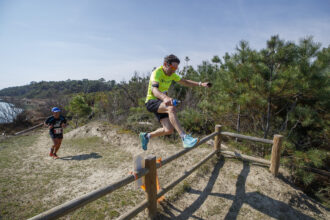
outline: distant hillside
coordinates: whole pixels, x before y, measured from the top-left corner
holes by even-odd
[[[106,81],[102,78],[98,80],[90,80],[86,79],[80,80],[53,81],[32,82],[28,85],[11,87],[0,90],[0,96],[7,96],[25,98],[45,98],[55,95],[53,94],[58,94],[63,95],[82,92],[87,93],[103,91],[110,91],[116,84],[115,80]]]

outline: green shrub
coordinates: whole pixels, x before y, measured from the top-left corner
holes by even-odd
[[[203,121],[203,117],[201,113],[193,109],[187,109],[178,113],[179,121],[180,119],[181,124],[185,130],[194,133],[203,133],[202,128]]]

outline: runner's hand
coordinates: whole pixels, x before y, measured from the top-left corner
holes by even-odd
[[[208,82],[201,83],[201,86],[204,87],[208,88],[212,87],[212,83]]]
[[[169,97],[165,98],[163,101],[165,104],[167,106],[173,105],[173,99]]]

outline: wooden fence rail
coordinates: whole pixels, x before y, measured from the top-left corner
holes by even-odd
[[[259,164],[262,164],[268,167],[270,166],[271,162],[268,160],[261,158],[250,156],[243,154],[239,154],[241,153],[231,151],[221,150],[221,153],[225,155],[239,159],[248,161],[253,162],[255,162]]]
[[[217,135],[219,135],[219,132],[214,132],[209,135],[201,139],[194,147],[185,149],[182,150],[177,153],[162,160],[161,164],[157,163],[157,168],[159,168],[182,156],[188,152],[194,149],[202,144],[206,143],[207,141]]]
[[[179,177],[175,180],[169,184],[165,187],[160,190],[157,194],[157,198],[159,198],[163,196],[164,195],[174,187],[182,181],[192,173],[198,168],[205,163],[214,155],[218,152],[217,151],[213,151],[208,155],[200,162],[194,166],[190,169],[185,171],[183,175]],[[133,218],[135,216],[141,211],[148,206],[148,200],[145,200],[137,206],[133,208],[133,209],[119,217],[118,220],[120,219],[121,220]],[[152,218],[155,216],[151,217]]]
[[[268,144],[273,144],[273,140],[271,140],[260,138],[249,136],[239,134],[228,132],[221,132],[221,135],[232,137],[234,137],[238,138],[252,141],[256,142],[260,142]]]
[[[252,141],[265,143],[268,144],[273,144],[272,149],[270,165],[270,170],[273,175],[276,176],[278,175],[278,172],[280,164],[280,154],[283,138],[283,136],[281,135],[274,135],[274,136],[273,140],[271,140],[260,138],[249,136],[239,134],[228,132],[221,132],[221,135],[229,136]],[[248,156],[244,158],[251,160],[253,158]],[[259,158],[261,159],[257,159],[262,163],[266,162],[261,160],[263,160],[264,159]],[[267,161],[266,164],[268,163]]]
[[[42,123],[39,124],[34,126],[30,128],[26,129],[22,131],[20,131],[16,133],[15,134],[15,135],[19,135],[30,131],[42,126],[44,124]]]
[[[145,167],[137,172],[135,176],[131,175],[116,182],[110,185],[94,191],[74,200],[72,200],[36,216],[30,219],[55,219],[67,214],[80,207],[85,205],[134,181],[138,178],[145,177],[145,183],[146,199],[144,200],[131,210],[118,218],[119,219],[129,219],[135,216],[140,212],[147,208],[148,210],[148,217],[151,219],[155,219],[157,212],[157,199],[162,196],[182,181],[203,164],[215,155],[220,156],[221,153],[242,159],[265,164],[271,167],[271,172],[276,176],[278,171],[279,163],[279,154],[282,142],[282,136],[278,135],[274,135],[274,140],[270,140],[221,131],[221,125],[215,125],[215,132],[203,138],[193,148],[184,149],[173,155],[166,158],[159,163],[156,163],[156,156],[150,155],[144,159]],[[183,175],[179,177],[157,193],[156,182],[157,175],[155,170],[182,156],[188,152],[205,143],[214,137],[214,150],[190,169],[186,171]],[[270,144],[273,144],[272,153],[272,160],[270,162],[262,158],[257,158],[245,155],[242,155],[235,152],[221,150],[222,135]]]
[[[190,169],[185,171],[184,174],[168,185],[160,190],[161,191],[157,194],[157,198],[160,198],[162,196],[187,177],[192,173],[198,168],[205,163],[214,155],[219,152],[215,151],[214,151],[209,154],[200,162],[194,166]]]

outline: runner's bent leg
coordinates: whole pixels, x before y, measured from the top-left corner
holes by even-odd
[[[178,132],[183,142],[184,149],[185,148],[190,148],[194,146],[198,143],[199,139],[198,138],[194,138],[190,135],[186,135],[179,122],[176,113],[176,108],[173,106],[166,106],[164,102],[162,103],[161,103],[158,109],[158,112],[161,113],[168,113],[170,122]]]
[[[185,133],[180,124],[176,114],[176,107],[172,106],[166,106],[164,102],[162,103],[161,103],[158,109],[158,112],[161,113],[168,113],[169,117],[169,119],[171,123],[179,134],[180,136]]]
[[[151,138],[159,136],[168,135],[173,133],[174,128],[171,123],[169,119],[170,118],[164,118],[160,120],[160,122],[163,126],[163,127],[158,129],[154,131],[149,133],[150,134],[150,138]]]

